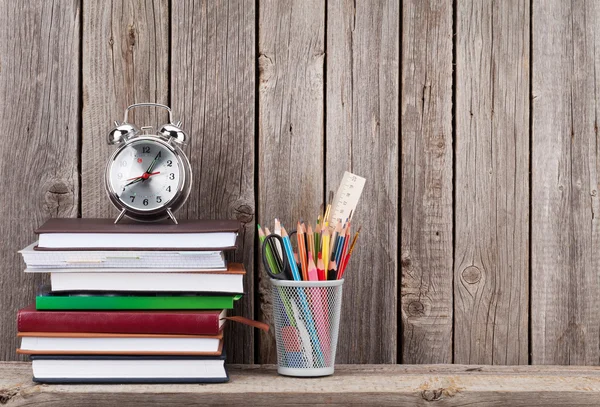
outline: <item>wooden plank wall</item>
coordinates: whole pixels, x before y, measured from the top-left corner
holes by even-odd
[[[0,1],[0,125],[4,128],[1,172],[5,194],[0,255],[0,359],[16,360],[15,311],[31,302],[44,277],[22,274],[23,265],[16,251],[34,240],[33,229],[52,216],[115,216],[102,187],[102,171],[110,150],[104,135],[131,102],[154,101],[170,105],[192,137],[187,150],[194,168],[195,188],[180,218],[237,218],[244,224],[242,244],[233,257],[247,265],[246,296],[234,312],[272,322],[269,284],[256,260],[255,223],[271,225],[275,215],[288,224],[301,217],[312,220],[329,190],[335,190],[345,169],[367,177],[367,186],[354,222],[363,226],[361,244],[348,272],[337,361],[344,363],[599,364],[600,352],[600,259],[598,99],[596,43],[600,38],[594,23],[600,16],[600,7],[593,2],[566,3],[560,0],[427,0],[115,0],[105,5],[89,0],[57,0],[51,3]],[[261,334],[237,325],[230,330],[227,349],[231,362],[275,362],[273,334]],[[136,123],[157,126],[167,120],[164,112],[147,109],[134,112]]]

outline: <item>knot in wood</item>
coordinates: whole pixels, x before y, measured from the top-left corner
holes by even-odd
[[[412,262],[411,261],[410,257],[403,257],[401,260],[401,266],[404,268],[408,268],[410,267]]]
[[[408,304],[407,309],[407,311],[410,316],[417,317],[425,316],[425,308],[424,304],[420,301],[412,301]]]
[[[251,222],[254,218],[254,212],[252,208],[248,205],[244,204],[242,204],[235,209],[235,215],[236,219],[242,223],[247,223]]]
[[[422,398],[427,401],[433,401],[440,400],[443,396],[443,389],[439,389],[423,390],[421,394]]]
[[[481,270],[475,266],[469,266],[462,271],[462,277],[464,281],[470,284],[474,284],[480,281],[481,277]]]
[[[136,30],[135,25],[129,25],[128,28],[128,44],[130,47],[134,47],[136,43]]]

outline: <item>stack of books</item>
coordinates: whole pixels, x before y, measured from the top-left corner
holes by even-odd
[[[166,223],[132,223],[114,224],[111,219],[51,219],[38,229],[39,240],[21,251],[29,273],[50,273],[51,286],[37,294],[36,303],[18,312],[18,327],[21,344],[18,353],[31,355],[34,381],[49,383],[55,382],[143,382],[182,383],[223,382],[228,380],[223,349],[223,330],[226,313],[242,295],[245,270],[242,264],[225,262],[224,251],[235,249],[240,224],[236,221],[181,221],[178,225]]]

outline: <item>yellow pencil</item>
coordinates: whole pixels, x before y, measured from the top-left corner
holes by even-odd
[[[329,249],[330,237],[328,228],[324,228],[322,234],[322,247],[321,251],[322,255],[322,259],[325,266],[329,264]]]
[[[297,239],[298,255],[300,260],[302,277],[302,281],[308,281],[308,272],[307,257],[307,253],[305,243],[305,235],[304,228],[300,222],[298,222],[296,235]]]
[[[308,252],[312,255],[313,259],[316,258],[316,254],[314,251],[315,246],[314,245],[314,237],[313,230],[310,224],[309,224],[306,231],[307,235],[308,245]]]

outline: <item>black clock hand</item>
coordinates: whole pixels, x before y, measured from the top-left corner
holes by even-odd
[[[130,182],[125,185],[124,184],[124,188],[141,181],[145,180],[147,178],[141,177],[139,177]]]
[[[148,174],[152,173],[152,171],[154,168],[157,162],[161,155],[161,154],[160,150],[159,152],[154,159],[148,168],[146,172]]]

